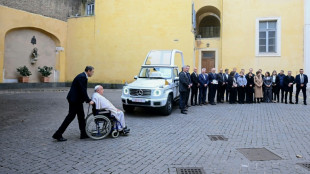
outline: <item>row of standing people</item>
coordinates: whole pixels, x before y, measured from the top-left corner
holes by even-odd
[[[215,105],[215,98],[218,103],[223,103],[225,94],[226,92],[226,102],[233,104],[237,102],[241,104],[247,103],[274,102],[280,102],[280,93],[281,95],[281,102],[285,102],[287,104],[287,98],[289,94],[289,103],[293,104],[292,97],[294,83],[296,86],[296,94],[295,103],[298,103],[299,92],[302,91],[304,99],[304,104],[307,105],[306,98],[306,89],[308,81],[307,75],[303,74],[303,69],[300,69],[300,73],[294,78],[289,70],[287,75],[285,75],[283,69],[278,75],[276,71],[272,71],[272,75],[267,71],[264,76],[261,69],[254,74],[251,67],[246,75],[243,68],[240,73],[237,73],[237,69],[235,68],[230,72],[226,68],[224,73],[222,69],[217,74],[215,68],[212,68],[210,73],[206,74],[206,69],[202,67],[201,74],[197,74],[197,69],[196,67],[191,75],[189,72],[190,66],[184,66],[179,74],[180,80],[180,105],[181,113],[186,114],[187,108],[190,107],[188,104],[189,97],[191,102],[191,106],[200,105],[205,105],[208,103]],[[206,100],[208,95],[208,102]]]

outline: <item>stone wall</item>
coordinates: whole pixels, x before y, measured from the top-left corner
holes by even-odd
[[[60,20],[67,21],[67,18],[71,16],[75,16],[77,14],[80,16],[84,8],[83,3],[86,0],[0,0],[0,5],[6,6],[12,8],[22,10],[29,12],[38,14],[49,17],[55,18]]]

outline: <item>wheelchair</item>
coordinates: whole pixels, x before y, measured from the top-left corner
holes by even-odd
[[[93,139],[98,140],[102,139],[106,137],[107,137],[110,133],[113,138],[117,138],[119,136],[120,132],[117,125],[121,125],[119,121],[113,116],[112,117],[111,112],[104,109],[99,110],[97,109],[95,104],[93,104],[92,107],[92,113],[89,113],[89,111],[90,105],[89,105],[86,119],[86,125],[85,130],[86,128],[86,133],[89,137]]]

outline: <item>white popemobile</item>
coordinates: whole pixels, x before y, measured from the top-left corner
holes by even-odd
[[[134,77],[137,80],[133,82],[124,86],[121,98],[122,98],[123,108],[126,112],[130,112],[134,111],[135,107],[149,107],[160,108],[164,116],[165,115],[170,115],[172,111],[173,102],[179,99],[179,68],[176,62],[180,62],[179,66],[184,66],[184,61],[183,54],[181,51],[173,49],[175,50],[153,50],[149,52],[141,68],[139,75]]]

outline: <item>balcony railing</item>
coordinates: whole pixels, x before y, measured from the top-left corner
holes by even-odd
[[[220,37],[220,27],[199,27],[199,30],[198,35],[202,36],[200,37],[203,38],[211,38]]]

